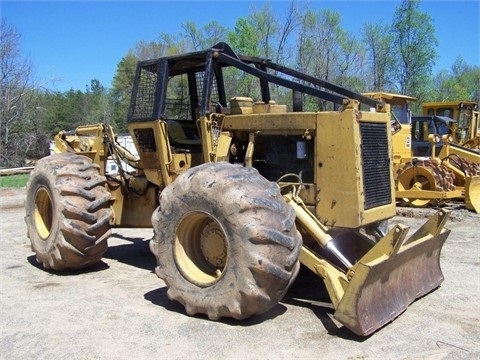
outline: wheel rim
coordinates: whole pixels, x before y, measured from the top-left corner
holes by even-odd
[[[53,221],[53,208],[51,198],[49,193],[46,188],[41,187],[37,191],[35,197],[35,205],[34,216],[33,216],[36,228],[38,234],[42,240],[46,240],[50,234]]]
[[[436,180],[432,172],[428,168],[421,166],[415,166],[407,169],[399,175],[398,180],[398,188],[400,191],[416,189],[421,190],[426,190],[435,191],[437,188]],[[414,199],[406,198],[403,200],[414,206],[418,207],[422,207],[426,206],[430,203],[430,199]]]
[[[202,287],[209,286],[216,282],[222,275],[225,269],[227,260],[227,238],[223,229],[220,225],[213,217],[206,213],[202,212],[192,212],[183,217],[176,229],[174,252],[174,256],[176,264],[179,270],[186,279],[195,284]]]

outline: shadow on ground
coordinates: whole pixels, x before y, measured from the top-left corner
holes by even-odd
[[[154,271],[156,264],[155,256],[151,252],[149,248],[149,239],[138,237],[129,237],[116,233],[111,236],[113,237],[127,241],[130,243],[120,245],[110,246],[104,256],[106,258],[118,261],[125,264],[150,271]]]
[[[127,237],[120,234],[114,233],[111,238],[118,238],[129,242],[128,243],[119,245],[109,246],[103,257],[105,259],[115,260],[128,265],[154,272],[156,261],[154,256],[149,249],[149,240],[144,238],[136,237]],[[27,261],[33,266],[43,271],[62,276],[68,276],[101,271],[108,269],[109,265],[103,261],[84,269],[69,271],[57,271],[46,269],[36,261],[36,255],[27,256]]]
[[[280,303],[265,313],[242,320],[237,320],[229,318],[224,318],[213,322],[218,322],[232,326],[252,326],[277,317],[285,313],[288,308]],[[167,294],[167,287],[161,287],[163,288],[156,289],[149,292],[144,295],[145,299],[151,302],[155,305],[161,306],[167,310],[188,316],[185,312],[185,307],[176,301],[169,300]],[[193,317],[207,321],[213,321],[203,314],[197,314]]]
[[[329,334],[334,336],[359,342],[362,342],[368,338],[358,336],[353,333],[333,320],[334,309],[329,297],[323,280],[302,265],[298,277],[291,286],[283,300],[281,302],[286,304],[308,308],[318,318]]]
[[[298,276],[287,292],[282,301],[265,313],[243,320],[238,320],[226,318],[218,320],[222,323],[232,326],[252,326],[277,317],[283,315],[287,310],[286,304],[294,306],[299,306],[310,309],[313,314],[317,317],[330,335],[360,342],[369,338],[357,336],[343,326],[339,326],[333,319],[334,310],[322,279],[313,273],[302,265]],[[149,248],[149,240],[141,237],[130,237],[115,233],[111,236],[123,240],[127,243],[110,246],[104,255],[104,259],[111,259],[138,268],[153,272],[156,265],[156,260]],[[179,303],[168,299],[166,286],[144,293],[144,298],[154,304],[162,307],[168,311],[185,314],[185,308]],[[63,276],[69,276],[83,273],[103,271],[109,268],[108,264],[102,261],[95,265],[86,269],[76,271],[56,272],[44,269],[37,262],[34,255],[28,257],[28,261],[34,266],[45,271]],[[198,314],[194,317],[211,322],[206,315]]]

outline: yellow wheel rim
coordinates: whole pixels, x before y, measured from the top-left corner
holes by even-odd
[[[50,234],[53,221],[53,208],[51,198],[49,193],[46,188],[42,187],[37,190],[35,197],[35,203],[34,216],[33,216],[37,232],[41,239],[46,240]]]
[[[226,265],[227,259],[227,238],[223,229],[217,221],[207,213],[201,212],[192,212],[183,217],[176,230],[174,248],[174,256],[177,267],[184,277],[194,284],[201,286],[209,286],[218,280],[222,275]]]
[[[435,178],[432,172],[428,169],[424,167],[419,166],[417,167],[412,167],[407,169],[399,175],[398,180],[398,190],[402,191],[409,190],[428,190],[435,191],[437,186]],[[415,199],[407,198],[403,200],[414,206],[419,207],[423,207],[428,205],[430,201],[429,199]]]

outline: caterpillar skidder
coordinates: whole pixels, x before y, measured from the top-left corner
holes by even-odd
[[[408,227],[400,224],[388,230],[387,219],[396,214],[393,180],[389,106],[369,98],[264,59],[237,55],[224,42],[204,51],[140,62],[137,67],[128,119],[128,127],[138,153],[136,157],[117,143],[111,128],[105,124],[82,126],[71,132],[60,132],[55,138],[55,154],[40,160],[31,175],[27,190],[26,219],[29,237],[38,262],[48,269],[59,270],[84,268],[100,261],[113,227],[153,227],[154,235],[149,247],[157,259],[156,274],[165,282],[169,299],[181,302],[189,315],[202,313],[215,320],[225,316],[241,319],[267,311],[280,301],[296,277],[301,263],[324,281],[338,321],[358,335],[368,335],[394,319],[416,299],[438,287],[443,280],[439,262],[440,251],[450,231],[443,228],[449,213],[441,210],[408,238]],[[303,111],[302,106],[333,104],[336,110],[319,112]],[[113,175],[105,172],[107,158],[118,162],[119,172]],[[374,108],[374,112],[359,112],[360,101]],[[286,105],[273,102],[272,93],[279,99],[289,99]],[[135,170],[125,171],[124,162]]]

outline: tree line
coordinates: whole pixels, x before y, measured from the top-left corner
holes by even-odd
[[[357,92],[386,91],[418,97],[416,112],[423,101],[467,100],[480,102],[480,66],[470,65],[459,55],[450,69],[443,69],[434,74],[432,70],[438,57],[435,30],[429,15],[419,10],[420,0],[404,0],[396,10],[390,22],[365,23],[360,33],[354,34],[341,27],[341,13],[328,9],[314,10],[291,2],[284,14],[277,14],[269,3],[250,10],[248,16],[238,18],[233,28],[229,28],[214,20],[200,27],[193,21],[184,22],[180,34],[161,33],[155,41],[138,41],[118,63],[111,88],[107,88],[94,78],[84,91],[72,89],[64,92],[48,91],[48,84],[41,84],[33,75],[31,61],[23,57],[19,50],[21,37],[14,27],[2,19],[0,33],[1,98],[0,103],[0,167],[22,166],[27,158],[39,158],[48,154],[48,143],[59,130],[72,130],[80,125],[107,122],[119,133],[126,132],[126,118],[137,61],[205,49],[219,42],[228,42],[237,53],[263,57]],[[308,105],[308,110],[324,110],[328,105],[321,103]],[[237,94],[248,95],[248,85]]]

